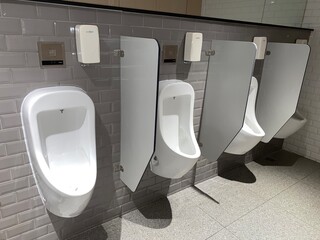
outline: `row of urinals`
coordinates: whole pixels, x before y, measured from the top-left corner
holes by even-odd
[[[22,104],[21,113],[24,134],[26,141],[28,154],[42,201],[48,210],[56,215],[64,217],[73,217],[79,215],[85,208],[91,198],[95,184],[97,173],[95,136],[95,112],[93,102],[82,89],[75,87],[59,87],[41,88],[26,95]],[[150,168],[154,173],[167,178],[179,178],[192,169],[201,154],[194,132],[193,125],[194,90],[190,84],[177,80],[168,80],[159,82],[159,90],[156,146],[154,156],[150,163]],[[236,154],[243,154],[253,148],[261,139],[264,135],[264,131],[259,125],[255,116],[255,104],[258,87],[257,81],[253,76],[250,89],[243,127],[225,151]],[[276,137],[284,138],[293,133],[307,121],[297,112],[278,133]]]

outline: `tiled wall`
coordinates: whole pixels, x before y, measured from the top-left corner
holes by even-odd
[[[316,161],[320,163],[320,71],[319,67],[320,49],[319,45],[320,39],[320,2],[316,0],[308,0],[307,6],[303,23],[304,28],[305,27],[315,28],[311,35],[309,43],[311,48],[311,52],[305,77],[299,100],[298,107],[299,111],[306,117],[308,121],[304,127],[296,133],[285,140],[284,145],[284,149],[294,152]]]
[[[128,13],[113,11],[9,1],[1,1],[0,35],[0,235],[0,239],[33,239],[46,240],[67,238],[153,200],[191,185],[194,179],[198,182],[216,175],[218,170],[226,169],[232,164],[249,161],[281,147],[282,142],[274,141],[267,145],[261,144],[245,156],[222,155],[218,162],[202,158],[194,169],[181,179],[171,180],[156,176],[147,170],[136,193],[131,193],[119,179],[120,109],[119,59],[113,55],[113,50],[119,48],[119,35],[124,35],[156,38],[160,44],[179,44],[179,59],[177,63],[160,64],[160,79],[178,78],[192,84],[196,92],[195,113],[194,120],[196,133],[198,132],[205,84],[208,58],[203,54],[201,63],[184,64],[182,60],[183,39],[186,31],[201,31],[204,35],[203,51],[210,48],[210,40],[217,39],[251,41],[254,36],[267,35],[270,41],[292,42],[297,38],[307,38],[310,31],[281,28],[275,28],[247,25],[240,26],[176,18],[162,17],[153,15]],[[98,179],[92,199],[83,214],[73,219],[63,219],[46,212],[40,200],[31,171],[25,147],[19,113],[22,100],[32,89],[57,85],[72,85],[82,87],[94,101],[96,109],[97,132]],[[93,23],[99,26],[101,41],[101,65],[82,66],[76,61],[75,51],[74,26],[80,23]],[[67,64],[66,68],[52,69],[39,69],[37,41],[61,41],[65,43]],[[262,64],[259,60],[256,65],[256,76],[260,76]]]

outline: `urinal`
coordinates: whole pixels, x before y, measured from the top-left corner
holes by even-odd
[[[166,80],[164,81],[160,81],[159,86],[158,108],[157,115],[157,127],[156,146],[154,155],[150,163],[151,170],[157,175],[168,178],[180,178],[190,170],[195,164],[200,156],[200,150],[195,137],[193,125],[194,92],[194,90],[190,84],[189,84],[179,80]]]
[[[274,137],[274,138],[278,138],[282,139],[286,138],[294,133],[304,126],[307,121],[307,120],[303,115],[302,117],[301,113],[297,110],[293,115],[285,124],[277,133]]]
[[[95,112],[93,102],[82,89],[75,87],[60,86],[38,89],[31,92],[24,98],[21,108],[21,115],[28,154],[35,179],[43,203],[49,211],[58,216],[65,217],[74,217],[80,214],[86,207],[91,197],[97,176],[95,133]]]
[[[255,105],[258,88],[258,83],[256,78],[252,77],[251,81],[249,94],[247,104],[244,123],[242,128],[240,131],[229,145],[225,151],[228,153],[240,155],[244,154],[250,150],[259,143],[265,134],[265,133],[258,123],[256,118],[255,111]]]

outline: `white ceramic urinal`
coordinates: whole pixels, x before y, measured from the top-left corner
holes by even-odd
[[[152,171],[156,174],[168,178],[180,178],[192,168],[200,156],[200,150],[195,137],[193,125],[194,90],[191,85],[179,80],[167,80],[159,82],[158,112],[156,146],[155,153],[150,164]]]
[[[26,96],[21,107],[21,115],[28,154],[37,185],[39,191],[43,202],[47,209],[56,215],[63,217],[73,217],[79,215],[86,207],[91,197],[95,184],[97,172],[96,159],[95,128],[95,112],[93,102],[82,89],[75,87],[66,87],[60,86],[38,89],[33,91]]]
[[[307,121],[307,120],[303,115],[302,117],[301,113],[297,110],[293,115],[285,124],[277,133],[274,137],[274,138],[278,138],[282,139],[286,138],[294,133],[304,126]]]
[[[243,127],[230,144],[225,151],[225,152],[239,155],[244,154],[250,150],[259,143],[262,138],[265,134],[265,133],[258,123],[256,118],[255,111],[255,105],[258,88],[258,83],[256,78],[252,77],[248,99]]]

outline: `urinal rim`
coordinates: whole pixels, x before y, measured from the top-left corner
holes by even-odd
[[[159,134],[166,145],[171,151],[182,156],[186,158],[191,159],[200,158],[201,154],[200,148],[196,139],[195,136],[193,124],[193,120],[194,102],[195,96],[194,90],[191,84],[188,83],[181,80],[175,79],[170,79],[168,80],[163,80],[158,83],[160,84],[158,100],[159,98],[158,105],[158,113],[159,129]],[[189,131],[194,134],[191,134],[191,140],[193,145],[195,149],[195,153],[193,154],[188,154],[172,149],[172,147],[167,144],[162,135],[162,117],[161,113],[163,109],[164,91],[166,88],[174,86],[175,85],[183,85],[187,87],[191,90],[188,94],[177,94],[177,96],[189,95],[190,92],[191,100],[191,106],[190,108],[192,112],[192,117],[189,124]]]
[[[32,170],[35,176],[36,181],[42,180],[50,189],[61,195],[65,197],[79,197],[87,194],[93,191],[96,182],[97,174],[97,160],[96,156],[95,127],[95,108],[93,103],[91,99],[84,90],[78,87],[70,86],[56,86],[54,87],[48,87],[36,89],[27,94],[23,100],[21,107],[21,113],[22,125],[23,133],[25,137],[25,143],[27,148],[27,152]],[[64,191],[55,184],[54,185],[53,175],[50,171],[46,163],[40,165],[38,160],[32,160],[42,158],[41,163],[46,162],[43,154],[36,150],[35,151],[35,147],[30,147],[28,142],[32,143],[31,145],[35,144],[32,139],[26,140],[31,137],[31,130],[30,134],[26,134],[26,125],[28,125],[30,130],[30,117],[26,118],[23,110],[25,105],[33,95],[44,92],[33,101],[37,101],[46,94],[51,94],[57,90],[59,91],[63,90],[68,91],[73,91],[84,94],[84,96],[90,99],[92,107],[93,112],[94,140],[93,144],[94,146],[94,152],[93,156],[89,158],[91,176],[93,176],[88,179],[92,179],[91,184],[86,187],[84,191],[79,192],[75,193],[74,191]],[[29,123],[26,124],[24,118]],[[30,149],[32,149],[32,154],[30,150]]]

